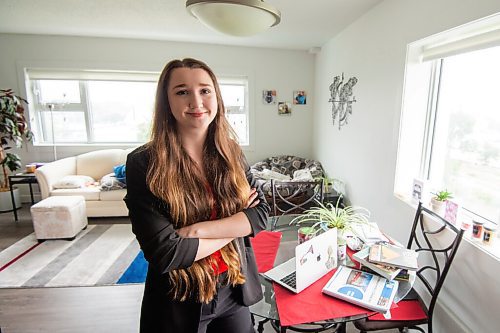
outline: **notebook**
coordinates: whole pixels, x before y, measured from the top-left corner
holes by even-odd
[[[295,247],[295,257],[285,262],[262,274],[266,277],[294,292],[299,293],[329,272],[337,267],[337,229],[333,228]]]

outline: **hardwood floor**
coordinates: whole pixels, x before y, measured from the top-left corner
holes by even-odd
[[[140,304],[142,297],[143,285],[123,285],[115,286],[57,288],[30,288],[0,289],[0,327],[2,333],[19,333],[44,332],[51,333],[114,333],[137,333],[140,313]],[[24,204],[19,213],[20,221],[15,223],[12,212],[0,213],[0,251],[6,248],[33,231],[28,204]],[[89,224],[128,223],[128,218],[89,218]],[[349,323],[347,333],[359,332]],[[265,333],[275,332],[269,325],[265,324]]]
[[[102,332],[137,333],[138,329],[140,304],[144,285],[128,285],[122,286],[56,288],[6,289],[0,289],[0,325],[3,333],[56,332],[63,332],[82,333],[91,332],[95,333]]]

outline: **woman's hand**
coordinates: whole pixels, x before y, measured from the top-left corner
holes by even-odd
[[[255,188],[252,188],[250,192],[250,195],[247,202],[246,208],[252,208],[258,205],[260,201],[258,198],[257,200],[258,194]]]

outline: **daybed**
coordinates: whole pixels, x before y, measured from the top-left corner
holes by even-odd
[[[271,157],[256,163],[251,166],[251,171],[261,184],[267,200],[269,204],[272,204],[272,196],[271,179],[282,182],[287,182],[286,184],[281,183],[280,187],[277,189],[281,195],[285,197],[297,192],[312,190],[309,186],[306,186],[302,183],[293,183],[296,182],[308,182],[325,176],[323,168],[319,161],[304,158],[290,155],[282,155]]]
[[[120,216],[128,216],[128,210],[123,200],[126,193],[123,182],[118,181],[114,176],[115,171],[114,167],[122,168],[126,161],[126,155],[134,149],[112,149],[100,150],[62,159],[48,163],[37,169],[35,172],[40,189],[42,199],[52,196],[72,196],[79,195],[85,197],[86,213],[88,217]]]

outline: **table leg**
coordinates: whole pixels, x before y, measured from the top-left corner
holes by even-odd
[[[9,187],[10,191],[11,199],[13,210],[14,215],[16,223],[18,220],[17,210],[16,208],[14,195],[13,190],[13,186],[11,182],[9,182]]]
[[[31,200],[31,204],[34,205],[34,198],[32,186],[32,183],[29,183],[30,194]]]
[[[344,322],[345,323],[340,323],[337,330],[335,331],[338,333],[346,333],[346,323]]]

